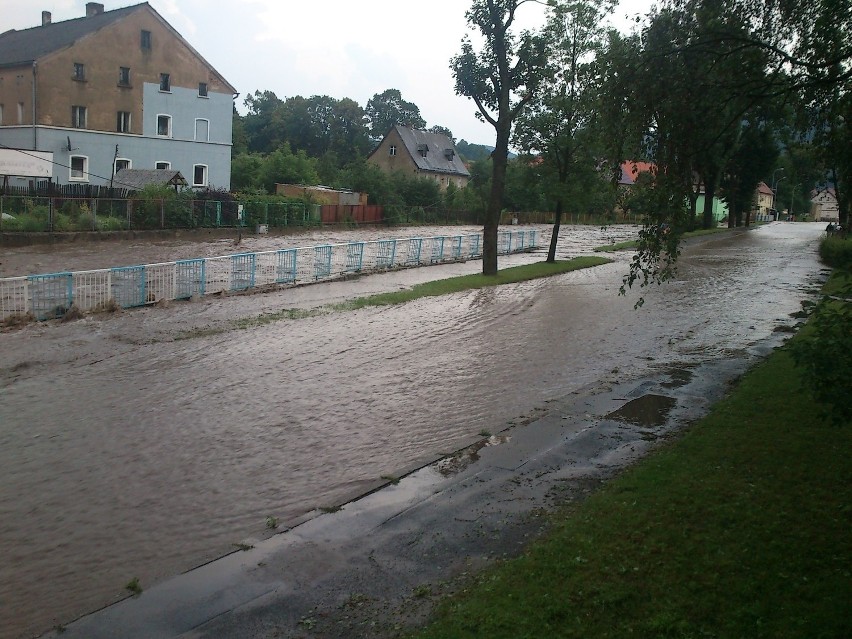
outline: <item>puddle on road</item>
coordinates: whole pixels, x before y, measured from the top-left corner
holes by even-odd
[[[648,394],[630,401],[619,409],[608,414],[604,418],[635,424],[644,427],[660,427],[664,425],[670,412],[677,402],[674,398],[653,394]]]
[[[661,384],[662,387],[669,389],[679,388],[688,384],[693,379],[693,374],[691,370],[678,368],[666,371],[666,374],[670,377],[669,381]]]
[[[507,435],[491,435],[464,449],[436,463],[436,467],[438,471],[442,476],[447,477],[458,473],[464,470],[472,464],[480,459],[480,451],[484,448],[504,444],[511,440],[511,437]]]

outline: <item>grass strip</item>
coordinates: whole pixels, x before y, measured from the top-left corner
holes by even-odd
[[[831,426],[821,419],[786,348],[782,348],[743,377],[736,389],[707,416],[582,503],[559,510],[546,537],[532,544],[521,558],[508,561],[479,576],[474,585],[439,605],[434,623],[415,636],[419,639],[481,637],[495,638],[620,637],[842,638],[852,636],[852,464],[849,456],[852,428]]]
[[[512,267],[498,271],[494,276],[475,274],[461,276],[419,284],[405,290],[378,294],[361,298],[335,305],[335,309],[346,310],[374,306],[400,304],[425,297],[436,296],[493,286],[516,283],[610,263],[609,259],[593,256],[582,256],[566,261],[559,261],[552,263],[542,262]]]
[[[639,240],[631,240],[597,247],[592,250],[599,252],[614,252],[622,250],[634,249],[638,247]],[[684,233],[681,235],[681,239],[685,239],[723,232],[727,231],[727,228],[713,228],[711,229],[701,229]]]
[[[410,289],[394,292],[378,294],[336,304],[326,305],[310,309],[286,308],[279,311],[234,320],[229,327],[198,328],[178,333],[174,341],[214,336],[235,329],[243,330],[262,326],[283,320],[295,320],[373,306],[382,306],[403,303],[424,297],[441,295],[492,286],[521,282],[610,263],[610,259],[594,256],[582,256],[566,261],[560,261],[553,263],[542,262],[508,268],[500,271],[494,276],[486,276],[479,274],[460,276],[416,285]]]

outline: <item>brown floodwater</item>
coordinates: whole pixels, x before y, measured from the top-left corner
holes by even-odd
[[[233,319],[282,308],[304,307],[481,268],[476,262],[411,270],[258,295],[228,297],[89,318],[73,323],[42,323],[0,336],[0,637],[30,637],[125,596],[125,584],[137,576],[143,587],[233,550],[235,544],[268,537],[267,516],[275,517],[283,528],[313,510],[338,505],[378,479],[438,453],[451,452],[481,431],[496,432],[549,401],[590,384],[635,377],[658,367],[680,366],[746,351],[791,320],[822,277],[815,251],[821,225],[775,223],[741,234],[709,239],[685,249],[677,281],[647,291],[645,307],[634,311],[635,295],[617,296],[630,254],[620,254],[613,264],[536,281],[419,300],[403,305],[318,315],[222,332]],[[11,262],[86,268],[228,253],[220,243],[190,244],[154,246],[113,244],[4,253],[4,270]],[[594,245],[627,238],[635,229],[562,228],[560,256],[588,253]],[[445,229],[393,229],[397,236],[443,234]],[[279,247],[281,238],[261,238],[249,250]],[[503,264],[543,259],[540,253],[507,257]],[[350,232],[334,231],[321,241],[348,241]],[[296,245],[319,243],[313,238],[287,238]]]

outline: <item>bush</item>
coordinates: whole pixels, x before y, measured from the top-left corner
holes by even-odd
[[[818,306],[808,325],[808,330],[790,345],[797,366],[804,370],[812,396],[823,407],[826,417],[839,426],[852,424],[852,332],[848,331],[852,323],[852,310],[850,302],[826,298]]]
[[[852,270],[852,242],[845,238],[838,236],[832,236],[824,239],[820,245],[819,253],[822,260],[828,265],[834,268]]]
[[[852,242],[840,237],[828,237],[822,241],[819,251],[822,261],[836,269],[825,288],[826,295],[817,306],[807,327],[791,346],[792,353],[797,366],[804,369],[813,397],[823,406],[827,417],[838,425],[852,425],[852,333],[849,329],[852,323]]]
[[[114,231],[125,230],[127,226],[127,222],[125,218],[111,217],[99,217],[97,221],[98,231]]]

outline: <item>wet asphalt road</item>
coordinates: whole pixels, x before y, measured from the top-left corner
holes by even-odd
[[[210,636],[300,636],[305,616],[320,603],[327,610],[314,627],[358,593],[374,601],[397,597],[436,574],[517,545],[528,531],[518,520],[551,491],[542,483],[505,506],[500,481],[524,480],[535,456],[558,478],[568,465],[595,470],[575,477],[584,486],[631,459],[645,440],[634,432],[634,450],[623,449],[624,427],[602,418],[618,407],[600,398],[610,391],[616,403],[646,384],[660,384],[671,371],[689,371],[701,393],[685,388],[680,420],[708,401],[723,385],[727,374],[701,372],[717,362],[746,362],[774,339],[821,278],[814,251],[820,230],[813,225],[773,224],[750,232],[709,239],[686,250],[678,281],[649,292],[643,311],[616,295],[627,257],[612,265],[535,282],[335,316],[329,315],[206,336],[202,330],[263,309],[309,305],[310,289],[152,309],[106,320],[90,318],[74,325],[41,326],[1,336],[4,353],[0,423],[16,427],[2,430],[5,497],[0,537],[9,558],[2,580],[23,596],[12,619],[21,628],[42,629],[120,597],[130,575],[142,575],[144,596],[72,625],[67,636],[142,636],[178,636],[192,631]],[[509,426],[532,422],[471,455],[480,460],[450,474],[430,467],[370,498],[379,502],[356,524],[360,501],[338,513],[318,515],[401,474]],[[460,512],[478,508],[483,512],[468,524],[488,531],[515,530],[519,539],[500,539],[495,550],[471,555],[461,543],[440,540],[473,535]],[[227,552],[237,542],[256,546],[173,581],[165,577]],[[428,560],[419,564],[404,552],[414,535],[435,538],[420,554]],[[293,531],[269,538],[264,522],[272,514]],[[384,567],[368,581],[364,560],[386,552]],[[492,479],[488,456],[515,458],[496,465],[509,479]],[[598,419],[618,437],[587,430]],[[596,411],[571,413],[584,402],[603,403]],[[201,331],[193,340],[173,341],[184,330]],[[355,290],[378,282],[371,276],[351,285]],[[390,587],[383,595],[367,587],[373,581]],[[609,446],[589,449],[588,440],[611,441]],[[478,498],[470,485],[491,485]],[[585,443],[578,449],[564,449],[568,439]],[[129,620],[145,620],[134,635]]]

